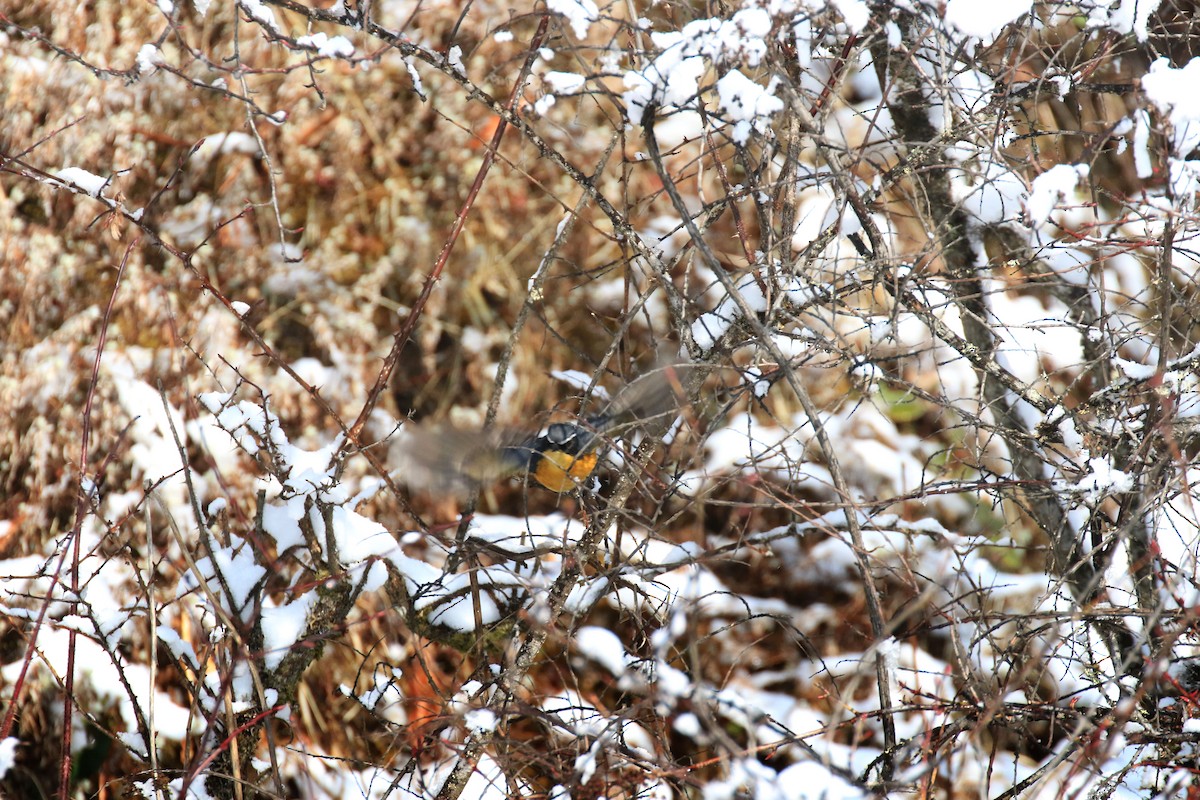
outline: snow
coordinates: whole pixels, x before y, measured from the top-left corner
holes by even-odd
[[[252,549],[237,537],[231,535],[231,546],[214,548],[211,555],[197,559],[195,563],[195,574],[189,573],[180,587],[181,592],[196,588],[199,582],[207,583],[209,591],[204,594],[205,599],[215,598],[224,611],[248,622],[257,610],[253,601],[257,594],[261,582],[267,575],[266,569],[257,563]]]
[[[447,53],[447,60],[453,70],[459,75],[465,77],[467,73],[465,65],[462,60],[462,50],[460,46],[454,44]]]
[[[342,505],[337,505],[332,510],[332,521],[339,554],[343,564],[356,565],[376,556],[387,556],[395,550],[395,540],[390,532],[379,523]]]
[[[768,131],[771,118],[785,107],[783,101],[773,95],[775,82],[764,88],[753,82],[739,70],[733,69],[716,82],[720,107],[728,120],[735,122],[732,138],[737,144],[745,144],[749,139],[751,132],[764,133]]]
[[[743,379],[747,386],[749,386],[755,397],[762,398],[766,396],[772,385],[771,381],[763,377],[763,373],[757,368],[751,367],[746,370],[743,375]]]
[[[472,709],[464,714],[464,722],[468,729],[475,731],[495,731],[499,721],[495,713],[487,709]]]
[[[13,736],[0,740],[0,781],[4,778],[14,765],[16,756],[16,750],[21,741]]]
[[[225,154],[238,154],[256,156],[260,154],[260,149],[256,139],[250,134],[240,131],[229,131],[206,136],[193,151],[191,158],[201,163],[207,163],[217,156]]]
[[[592,385],[592,375],[578,370],[555,370],[550,373],[551,377],[566,384],[576,390],[585,391]],[[595,386],[595,399],[608,401],[609,397],[607,391],[599,386]]]
[[[586,39],[591,24],[601,19],[599,9],[592,0],[547,0],[547,9],[566,18],[576,38],[581,40]]]
[[[969,181],[955,181],[952,188],[962,207],[980,224],[1015,223],[1026,196],[1026,185],[1020,176],[997,161],[988,159],[976,179]]]
[[[107,184],[108,180],[81,168],[75,167],[67,167],[57,171],[56,176],[66,182],[72,183],[87,194],[99,199],[101,196],[101,192]]]
[[[485,753],[480,757],[460,795],[461,800],[509,800],[511,795],[508,789],[510,778],[497,762]],[[402,794],[412,796],[427,796],[417,791],[406,789]],[[521,782],[517,781],[517,791],[521,791]]]
[[[1195,90],[1200,81],[1200,58],[1193,58],[1183,68],[1175,69],[1166,57],[1160,57],[1151,64],[1148,72],[1141,78],[1141,86],[1147,97],[1160,111],[1166,114],[1171,126],[1173,150],[1176,156],[1184,157],[1200,145],[1200,93]]]
[[[107,650],[87,636],[76,637],[72,646],[66,629],[43,627],[38,638],[38,658],[34,663],[44,662],[57,676],[66,674],[68,648],[74,646],[76,692],[87,693],[113,706],[127,731],[142,731],[134,706],[135,702],[143,711],[150,706],[152,691],[157,733],[164,739],[179,742],[187,735],[202,730],[202,721],[191,716],[189,710],[177,704],[168,693],[152,688],[150,668],[140,664],[126,663],[117,651]],[[14,667],[20,668],[23,663],[19,660],[0,669],[6,683],[12,684],[17,676]],[[85,742],[78,740],[72,744],[77,752]],[[133,692],[132,698],[125,694],[126,686]],[[192,727],[187,727],[190,718]]]
[[[820,236],[828,226],[845,218],[840,212],[838,196],[833,187],[826,184],[810,187],[800,194],[796,215],[796,225],[792,239],[792,249],[796,252],[801,252]]]
[[[529,595],[526,589],[529,579],[504,568],[481,568],[473,577],[465,574],[447,575],[427,563],[393,552],[387,557],[404,579],[416,612],[431,624],[456,632],[476,632],[476,594],[478,598],[479,621],[488,627],[506,617],[510,609],[526,601]]]
[[[752,797],[758,800],[865,800],[875,794],[856,786],[824,765],[811,761],[801,761],[778,772],[753,758],[738,758],[729,763],[728,776],[707,782],[701,787],[703,800],[733,800],[740,797]]]
[[[413,91],[424,100],[426,96],[421,78],[416,68],[414,57],[408,56],[404,60],[408,74],[413,84]]]
[[[989,44],[1008,25],[1031,11],[1031,3],[1027,0],[989,0],[985,3],[978,0],[947,0],[944,15],[946,24],[968,36],[980,39]]]
[[[1181,198],[1181,210],[1192,210],[1195,206],[1195,195],[1200,189],[1200,169],[1194,162],[1183,159],[1169,159],[1169,184],[1171,188],[1172,195]],[[1195,127],[1195,123],[1189,123],[1190,127]]]
[[[545,548],[557,548],[577,541],[584,531],[584,527],[578,521],[557,513],[541,516],[531,516],[523,519],[505,515],[478,514],[474,516],[468,529],[468,537],[494,544],[515,555],[533,552]]]
[[[782,787],[784,800],[864,800],[875,795],[853,784],[844,777],[834,772],[825,765],[811,761],[803,761],[785,768],[778,774],[777,785]]]
[[[259,23],[273,34],[279,36],[285,35],[278,23],[272,10],[265,5],[261,0],[237,0],[238,4],[249,18]]]
[[[863,0],[831,0],[831,4],[839,13],[851,33],[858,34],[862,32],[871,20],[871,10],[869,4]]]
[[[174,629],[161,624],[155,631],[159,642],[166,646],[172,657],[190,666],[194,669],[199,668],[200,662],[194,649],[190,643],[183,640]]]
[[[295,42],[301,47],[314,49],[319,56],[348,58],[354,54],[355,49],[352,43],[344,36],[329,36],[323,32],[298,37]]]
[[[625,73],[623,98],[632,122],[646,124],[645,111],[652,106],[658,106],[665,117],[677,112],[697,109],[701,98],[700,79],[713,67],[732,67],[717,81],[718,103],[728,125],[732,122],[734,142],[745,143],[751,131],[766,132],[773,115],[783,109],[783,102],[774,96],[774,81],[762,88],[740,71],[740,65],[757,68],[767,52],[767,41],[773,22],[765,9],[752,6],[737,11],[728,19],[700,19],[689,23],[680,31],[651,33],[651,37],[661,52],[642,70],[630,70]]]
[[[1073,165],[1059,164],[1035,178],[1032,184],[1026,206],[1027,219],[1031,227],[1040,226],[1047,221],[1061,200],[1074,197],[1078,186],[1087,179],[1090,169],[1086,164]]]
[[[1141,381],[1148,380],[1156,375],[1158,371],[1158,366],[1151,364],[1142,364],[1126,359],[1116,358],[1112,361],[1121,371],[1128,378]]]
[[[153,43],[147,43],[140,48],[137,55],[136,60],[138,71],[144,75],[149,75],[156,71],[159,66],[165,63],[160,50]]]
[[[600,664],[613,675],[618,677],[624,674],[626,670],[627,655],[623,644],[618,636],[609,630],[593,626],[583,626],[576,631],[573,640],[576,650],[582,655]]]
[[[119,405],[129,420],[130,460],[141,479],[157,486],[158,496],[175,519],[184,524],[191,524],[194,512],[186,497],[185,463],[181,448],[187,445],[187,436],[183,415],[177,408],[164,404],[164,397],[158,390],[137,377],[140,370],[134,360],[105,359],[101,365],[101,372],[115,387]],[[126,356],[138,357],[137,351],[131,348],[126,350]]]
[[[678,110],[669,114],[663,115],[657,119],[654,130],[661,147],[666,151],[671,151],[676,149],[686,142],[697,140],[703,137],[708,127],[704,119],[698,112],[689,110]]]
[[[542,78],[552,92],[559,94],[568,94],[576,92],[583,88],[587,80],[585,76],[569,72],[551,71],[544,74]]]
[[[726,295],[714,310],[700,315],[691,325],[691,334],[698,347],[703,351],[711,349],[726,332],[741,316],[741,307],[733,295]],[[766,310],[766,299],[759,281],[750,277],[734,288],[736,292],[751,311],[760,312]]]
[[[1115,4],[1101,0],[1095,0],[1090,5],[1087,28],[1109,28],[1120,34],[1134,33],[1138,41],[1144,43],[1148,37],[1148,21],[1161,5],[1162,0],[1118,0]]]
[[[696,56],[682,58],[672,64],[665,54],[643,72],[627,72],[624,79],[627,92],[623,96],[629,111],[630,119],[636,122],[644,122],[644,111],[653,104],[663,106],[668,112],[677,107],[690,105],[699,94],[699,80],[708,67],[703,58]]]
[[[306,631],[309,614],[317,602],[318,596],[316,592],[305,592],[289,603],[279,606],[268,603],[263,606],[261,616],[264,641],[264,649],[265,663],[268,669],[276,669],[285,657],[298,643],[301,635]]]

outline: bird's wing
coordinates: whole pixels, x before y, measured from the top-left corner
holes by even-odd
[[[493,482],[528,468],[537,432],[516,428],[497,428],[485,431],[459,428],[446,425],[419,425],[410,423],[401,431],[392,447],[392,463],[396,465],[394,476],[409,487],[436,493],[463,494],[482,484]]]
[[[630,382],[621,389],[603,413],[588,420],[592,427],[607,432],[633,426],[642,426],[660,420],[668,414],[674,416],[684,402],[683,382],[686,365],[678,363],[669,363],[658,367]]]

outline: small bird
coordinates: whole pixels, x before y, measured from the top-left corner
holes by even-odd
[[[615,437],[676,410],[680,404],[679,365],[664,366],[627,384],[601,413],[575,422],[555,422],[540,430],[501,427],[484,430],[471,430],[439,425],[406,427],[393,449],[399,463],[395,476],[411,487],[433,492],[446,491],[459,494],[508,476],[525,474],[550,491],[566,494],[583,486],[595,469],[605,449]]]

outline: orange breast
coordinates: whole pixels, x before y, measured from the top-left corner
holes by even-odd
[[[585,453],[578,456],[573,456],[561,451],[547,451],[539,454],[533,476],[542,486],[554,492],[563,493],[574,490],[591,475],[598,461],[598,454],[594,452]]]

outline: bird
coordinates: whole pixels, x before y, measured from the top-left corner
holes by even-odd
[[[523,475],[549,491],[562,494],[578,491],[587,483],[613,439],[676,410],[680,404],[679,364],[669,364],[629,382],[601,412],[575,421],[556,421],[540,429],[501,427],[486,429],[468,429],[439,424],[406,426],[393,450],[399,465],[393,474],[412,488],[461,494],[513,475]]]

